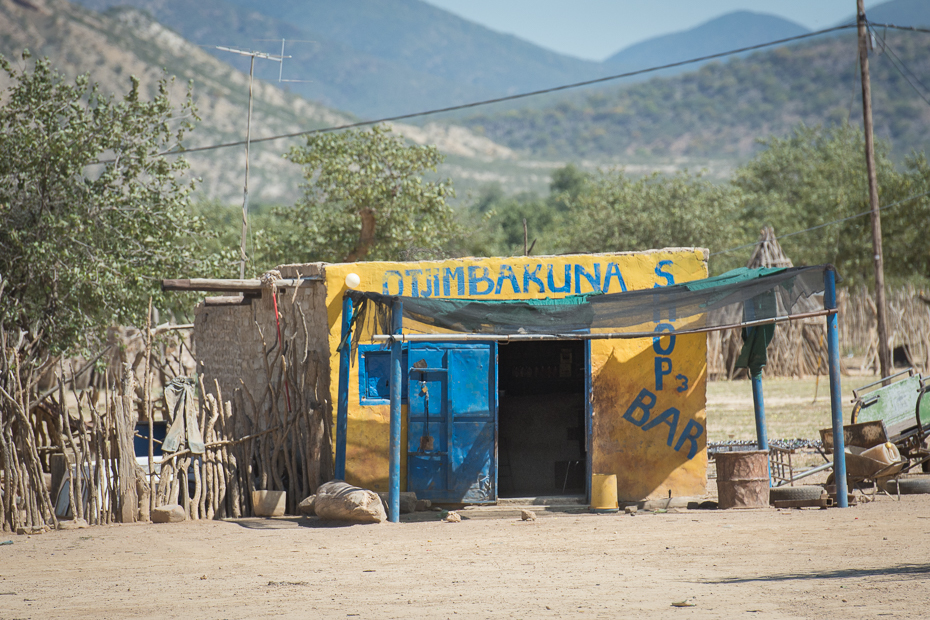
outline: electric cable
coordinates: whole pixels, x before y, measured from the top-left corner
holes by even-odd
[[[875,37],[881,38],[883,49],[890,53],[889,60],[892,65],[918,95],[930,106],[930,100],[911,80],[905,72],[909,73],[926,92],[928,89],[913,72],[908,69],[903,61],[898,56],[887,42],[885,37],[873,32],[870,25],[869,30]]]
[[[930,34],[930,29],[908,26],[900,26],[892,24],[881,23],[877,23],[868,21],[867,23],[872,26],[907,31],[926,33]]]
[[[604,77],[506,96],[417,112],[403,114],[329,127],[251,139],[252,143],[265,142],[368,126],[444,113],[522,99],[621,79],[720,58],[813,37],[846,29],[855,28],[856,24],[847,24],[754,45],[675,62]],[[241,146],[245,144],[245,140],[163,152],[159,155],[174,155]],[[99,161],[95,164],[112,163],[109,161]]]

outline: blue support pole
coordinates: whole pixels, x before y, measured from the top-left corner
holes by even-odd
[[[400,339],[394,339],[391,346],[390,415],[390,438],[388,516],[390,522],[399,523],[400,483],[401,411],[401,403],[403,382],[402,353],[402,343]],[[396,335],[402,334],[403,302],[395,299],[391,308],[392,333]]]
[[[753,372],[751,377],[754,409],[758,450],[768,452],[769,448],[765,421],[765,417],[761,370],[757,373]],[[771,487],[771,469],[769,466],[769,481]]]
[[[347,422],[348,408],[349,376],[351,353],[351,319],[353,311],[353,300],[347,295],[343,298],[341,342],[337,410],[334,478],[338,480],[345,480],[346,464]]]
[[[827,316],[827,328],[828,362],[830,382],[833,441],[834,447],[834,472],[837,506],[841,508],[848,507],[848,496],[845,454],[845,442],[841,396],[839,349],[837,322],[837,314],[833,312]],[[835,271],[831,267],[824,272],[824,309],[833,310],[837,308],[836,298]]]

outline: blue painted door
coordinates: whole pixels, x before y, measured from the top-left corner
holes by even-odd
[[[496,343],[420,343],[410,345],[408,356],[408,419],[407,488],[421,498],[437,502],[458,503],[491,503],[496,501],[496,444],[497,400]]]

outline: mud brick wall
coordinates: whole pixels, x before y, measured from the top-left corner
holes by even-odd
[[[236,390],[244,386],[258,406],[269,395],[267,369],[273,366],[271,357],[279,355],[272,289],[264,289],[261,296],[241,305],[211,305],[201,302],[195,309],[194,348],[198,371],[202,373],[207,392],[215,392],[215,381],[219,384],[224,400],[232,400]],[[325,303],[325,285],[323,281],[306,281],[299,288],[287,287],[276,289],[281,331],[286,359],[295,372],[291,375],[312,408],[323,407],[330,410],[328,333],[329,328]],[[324,275],[322,264],[315,264],[278,266],[283,278],[315,277]],[[283,410],[285,393],[280,380],[280,372],[276,372],[272,382]]]

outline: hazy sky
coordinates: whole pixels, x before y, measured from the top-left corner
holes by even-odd
[[[512,34],[546,48],[581,58],[601,60],[634,43],[659,35],[687,29],[734,10],[749,10],[778,15],[814,30],[831,26],[855,14],[856,0],[676,0],[675,0],[425,0],[430,3],[497,31]],[[866,12],[885,0],[865,0]]]

